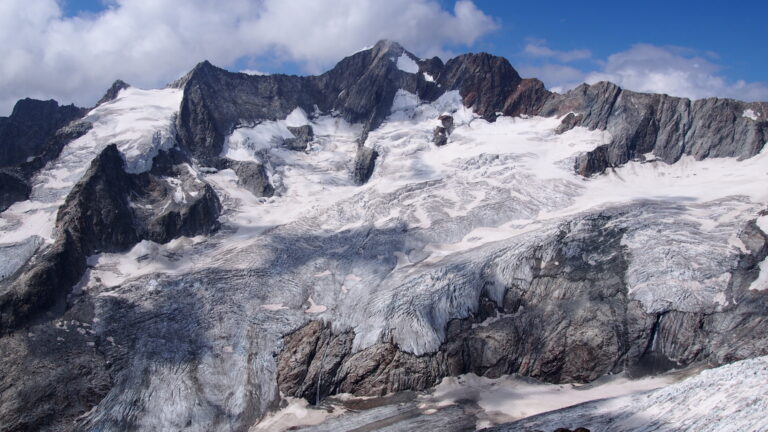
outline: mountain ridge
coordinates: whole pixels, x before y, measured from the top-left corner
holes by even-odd
[[[767,354],[768,299],[761,284],[768,250],[765,215],[768,198],[759,190],[768,128],[766,104],[717,99],[696,101],[628,91],[609,83],[583,85],[563,95],[548,92],[539,80],[522,78],[505,59],[484,53],[467,54],[448,60],[418,58],[394,42],[382,41],[317,76],[253,76],[225,71],[205,61],[166,89],[141,91],[117,80],[96,108],[78,111],[64,127],[35,138],[40,146],[0,189],[10,204],[3,214],[0,277],[0,350],[10,362],[0,377],[0,413],[12,429],[135,429],[246,430],[277,405],[281,394],[317,402],[340,391],[367,396],[430,388],[444,377],[473,373],[492,378],[515,373],[553,383],[587,382],[613,372],[649,373],[696,364],[718,365]]]

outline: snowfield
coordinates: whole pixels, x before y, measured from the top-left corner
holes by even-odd
[[[759,357],[704,371],[697,375],[681,382],[648,392],[604,399],[541,415],[489,430],[498,432],[527,431],[542,428],[555,424],[573,428],[585,427],[591,430],[632,431],[643,432],[654,431],[755,432],[768,430],[768,401],[765,397],[768,392],[768,357]]]
[[[379,152],[373,176],[364,186],[355,186],[350,176],[361,127],[333,116],[294,111],[287,119],[239,127],[228,137],[222,154],[234,160],[263,162],[276,194],[269,198],[256,197],[238,184],[234,171],[195,166],[192,174],[213,186],[223,205],[221,232],[209,237],[180,238],[163,245],[144,240],[128,252],[93,255],[78,287],[98,300],[96,313],[117,313],[119,301],[149,314],[169,308],[183,308],[221,326],[191,325],[174,331],[186,335],[204,334],[207,345],[194,372],[167,360],[124,379],[107,396],[108,403],[139,397],[125,388],[142,392],[141,398],[164,402],[142,406],[141,427],[173,424],[173,419],[266,412],[277,396],[275,355],[282,347],[282,336],[313,318],[330,322],[336,330],[354,329],[354,351],[388,340],[404,351],[418,355],[433,352],[445,341],[445,325],[452,319],[469,317],[476,309],[481,292],[501,303],[505,281],[531,281],[531,256],[548,263],[554,257],[560,226],[600,212],[610,213],[628,254],[627,282],[631,298],[638,300],[649,313],[672,307],[684,311],[711,313],[731,304],[730,276],[745,248],[738,235],[753,219],[764,232],[768,223],[760,213],[768,203],[768,149],[748,160],[684,158],[672,166],[659,161],[633,162],[600,176],[584,179],[573,172],[574,157],[610,141],[610,134],[578,127],[558,136],[559,118],[500,118],[491,124],[464,107],[458,92],[448,92],[433,103],[422,103],[415,95],[399,91],[388,120],[370,133],[365,144]],[[506,421],[596,398],[619,396],[531,420],[525,428],[550,420],[604,431],[611,417],[610,430],[765,430],[768,359],[760,358],[705,372],[695,378],[648,393],[622,396],[621,381],[591,393],[574,391],[536,406],[531,401],[540,388],[499,385],[484,397],[485,379],[448,380],[435,391],[445,399],[462,385],[476,388],[482,410],[508,412]],[[36,176],[31,200],[15,204],[0,216],[0,278],[15,272],[44,242],[51,242],[57,208],[104,146],[116,142],[131,172],[147,171],[156,152],[174,146],[173,119],[182,98],[181,90],[126,90],[116,100],[99,106],[85,118],[94,128],[75,142]],[[292,151],[279,146],[280,139],[293,137],[288,127],[310,124],[316,137],[305,152]],[[455,128],[442,148],[432,144],[432,134],[441,113],[454,117]],[[763,262],[753,290],[768,289],[768,263]],[[652,379],[630,390],[650,390],[669,382]],[[395,60],[400,69],[410,72],[416,64],[405,55]],[[147,352],[164,338],[148,335]],[[99,322],[97,331],[110,332],[110,322]],[[89,413],[97,420],[117,413]],[[305,406],[293,404],[290,412],[301,413]],[[261,405],[248,405],[255,393]],[[277,426],[288,420],[269,417]]]

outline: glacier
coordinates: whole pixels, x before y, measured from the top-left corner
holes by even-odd
[[[663,354],[672,368],[703,362],[715,366],[759,354],[761,338],[730,341],[728,331],[753,318],[758,332],[768,267],[758,239],[766,237],[768,149],[747,158],[682,156],[672,164],[650,153],[589,177],[575,171],[580,157],[611,144],[619,131],[578,125],[561,130],[567,115],[485,115],[467,104],[462,92],[450,89],[431,99],[399,87],[381,123],[350,120],[337,111],[292,107],[273,119],[242,119],[226,130],[216,157],[262,166],[274,193],[259,195],[244,186],[234,167],[213,164],[199,153],[177,164],[184,172],[156,174],[172,192],[163,205],[187,205],[209,186],[220,200],[219,231],[157,241],[142,237],[126,250],[92,251],[82,276],[66,299],[67,309],[0,339],[0,352],[30,359],[11,371],[53,370],[59,359],[34,351],[46,344],[73,364],[86,364],[103,393],[72,421],[82,430],[259,430],[269,424],[283,399],[292,413],[310,409],[295,396],[317,395],[311,403],[337,392],[371,397],[403,390],[427,390],[454,372],[447,347],[459,329],[482,356],[477,371],[490,381],[510,372],[491,342],[502,332],[518,332],[512,322],[522,316],[538,326],[537,306],[552,312],[564,322],[540,324],[570,348],[550,361],[529,353],[515,369],[548,382],[583,382],[622,372],[630,362]],[[115,144],[130,175],[148,174],[159,156],[184,147],[177,137],[185,90],[174,86],[158,90],[122,89],[116,98],[94,108],[81,120],[93,126],[35,175],[30,199],[15,203],[0,215],[0,283],[20,271],[56,239],[57,210],[108,144]],[[620,418],[627,431],[638,424],[624,414],[631,410],[676,422],[662,407],[688,395],[707,404],[714,401],[694,389],[700,385],[720,386],[732,379],[759,377],[766,359],[758,358],[703,372],[694,378],[647,393],[627,395],[535,417],[523,424],[543,427],[587,413],[583,425],[603,426],[606,418]],[[393,356],[411,367],[381,371],[383,383],[356,376],[355,363],[368,354],[381,354],[381,364],[394,364]],[[387,59],[397,70],[433,83],[435,79],[405,52]],[[360,186],[354,179],[355,160],[362,147],[376,152],[375,164],[369,180]],[[314,137],[301,152],[281,144],[297,136],[288,128],[310,126]],[[617,335],[638,335],[632,347],[593,324],[607,322],[613,314],[630,317],[614,326]],[[295,393],[286,393],[283,364],[307,371]],[[444,146],[435,146],[432,134],[445,114],[454,121]],[[590,359],[589,352],[604,350],[627,351],[620,359]],[[289,338],[307,329],[316,331],[311,348]],[[701,430],[718,430],[701,411]],[[424,363],[432,364],[434,376],[419,378]],[[740,426],[757,420],[749,410]],[[395,416],[397,407],[391,405],[380,409]],[[305,354],[309,364],[291,364]],[[679,338],[695,334],[687,347]],[[606,309],[589,309],[605,299]],[[658,387],[672,382],[650,378]],[[595,369],[578,370],[583,361]]]

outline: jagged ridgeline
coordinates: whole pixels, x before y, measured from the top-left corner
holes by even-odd
[[[767,176],[768,104],[721,99],[693,100],[627,91],[609,83],[585,84],[564,94],[549,92],[538,79],[522,78],[505,59],[484,53],[460,55],[449,60],[419,58],[392,41],[382,41],[345,59],[319,76],[251,75],[226,71],[205,61],[164,89],[142,90],[117,80],[95,107],[60,106],[56,101],[20,100],[9,117],[0,118],[0,289],[0,430],[249,430],[289,395],[317,403],[338,392],[370,397],[434,387],[444,377],[472,373],[492,379],[511,373],[554,383],[590,382],[610,374],[646,375],[691,365],[717,366],[768,354]],[[474,429],[474,414],[454,407],[441,413],[444,430]],[[415,404],[397,428],[408,430],[429,421]],[[574,417],[561,414],[529,420],[530,425]]]

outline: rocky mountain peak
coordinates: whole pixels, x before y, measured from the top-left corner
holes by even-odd
[[[114,100],[118,95],[121,90],[125,89],[130,87],[130,85],[119,79],[114,82],[106,92],[102,98],[97,102],[97,106],[110,101]]]

